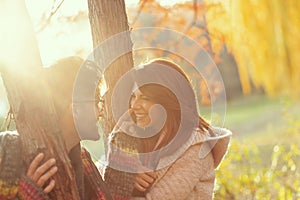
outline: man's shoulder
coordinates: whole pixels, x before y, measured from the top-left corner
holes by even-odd
[[[18,145],[19,141],[19,135],[17,131],[7,131],[3,132],[0,132],[0,150],[3,150],[7,145],[8,147],[11,146],[13,144]]]
[[[19,135],[17,131],[15,130],[11,131],[6,131],[0,132],[0,136],[1,138],[4,137],[18,137]]]
[[[22,154],[20,142],[18,133],[15,131],[8,131],[4,132],[0,132],[0,161],[1,159],[0,166],[1,169],[0,174],[0,182],[4,183],[9,185],[10,189],[12,187],[16,187],[16,186],[23,170],[22,159]]]

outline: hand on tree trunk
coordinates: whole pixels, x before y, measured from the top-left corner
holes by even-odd
[[[43,188],[43,191],[47,194],[53,190],[55,185],[55,181],[52,178],[54,175],[58,170],[57,166],[55,166],[56,162],[57,161],[53,158],[48,160],[43,163],[42,162],[44,158],[44,154],[40,152],[34,159],[31,163],[27,171],[27,176],[34,182],[35,182],[38,187]]]

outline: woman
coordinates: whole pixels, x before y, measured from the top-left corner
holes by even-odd
[[[108,157],[108,166],[105,170],[104,176],[111,192],[120,197],[127,197],[143,199],[212,199],[215,179],[215,171],[226,152],[230,138],[231,132],[225,129],[217,128],[210,125],[198,115],[195,95],[189,80],[179,66],[169,60],[157,59],[145,64],[125,75],[120,84],[116,87],[115,98],[119,102],[126,101],[115,110],[115,116],[121,116],[116,126],[110,137],[110,149]],[[129,105],[129,111],[123,110],[125,104]],[[131,89],[131,97],[125,95]],[[118,192],[118,188],[122,188],[122,192]],[[117,176],[119,181],[115,181]]]
[[[80,139],[76,128],[74,122],[72,111],[72,101],[73,85],[79,69],[84,60],[78,57],[67,57],[58,61],[49,68],[45,69],[45,77],[48,83],[50,91],[53,97],[54,104],[59,117],[59,126],[65,143],[72,166],[74,170],[76,183],[78,188],[80,199],[112,199],[101,177],[88,152],[80,147]],[[10,133],[0,134],[0,169],[0,199],[14,199],[12,198],[32,200],[33,199],[52,199],[51,192],[56,185],[52,177],[59,169],[55,165],[55,159],[50,159],[43,162],[44,155],[42,153],[38,154],[26,170],[22,160],[19,137],[17,133]],[[94,105],[97,105],[97,99],[96,102],[90,102]]]

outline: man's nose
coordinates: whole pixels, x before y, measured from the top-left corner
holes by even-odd
[[[101,97],[100,100],[96,101],[98,100],[95,100],[95,113],[98,120],[99,118],[104,116],[104,101]]]

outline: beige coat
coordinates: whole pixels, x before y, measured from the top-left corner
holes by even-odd
[[[146,198],[134,198],[132,199],[163,200],[191,200],[195,199],[200,200],[205,200],[212,199],[215,179],[215,170],[218,166],[223,158],[227,150],[231,135],[230,130],[218,128],[212,128],[215,135],[213,137],[208,134],[201,134],[195,131],[187,142],[180,147],[174,155],[161,159],[159,163],[157,172],[158,177],[147,194],[146,193]]]

